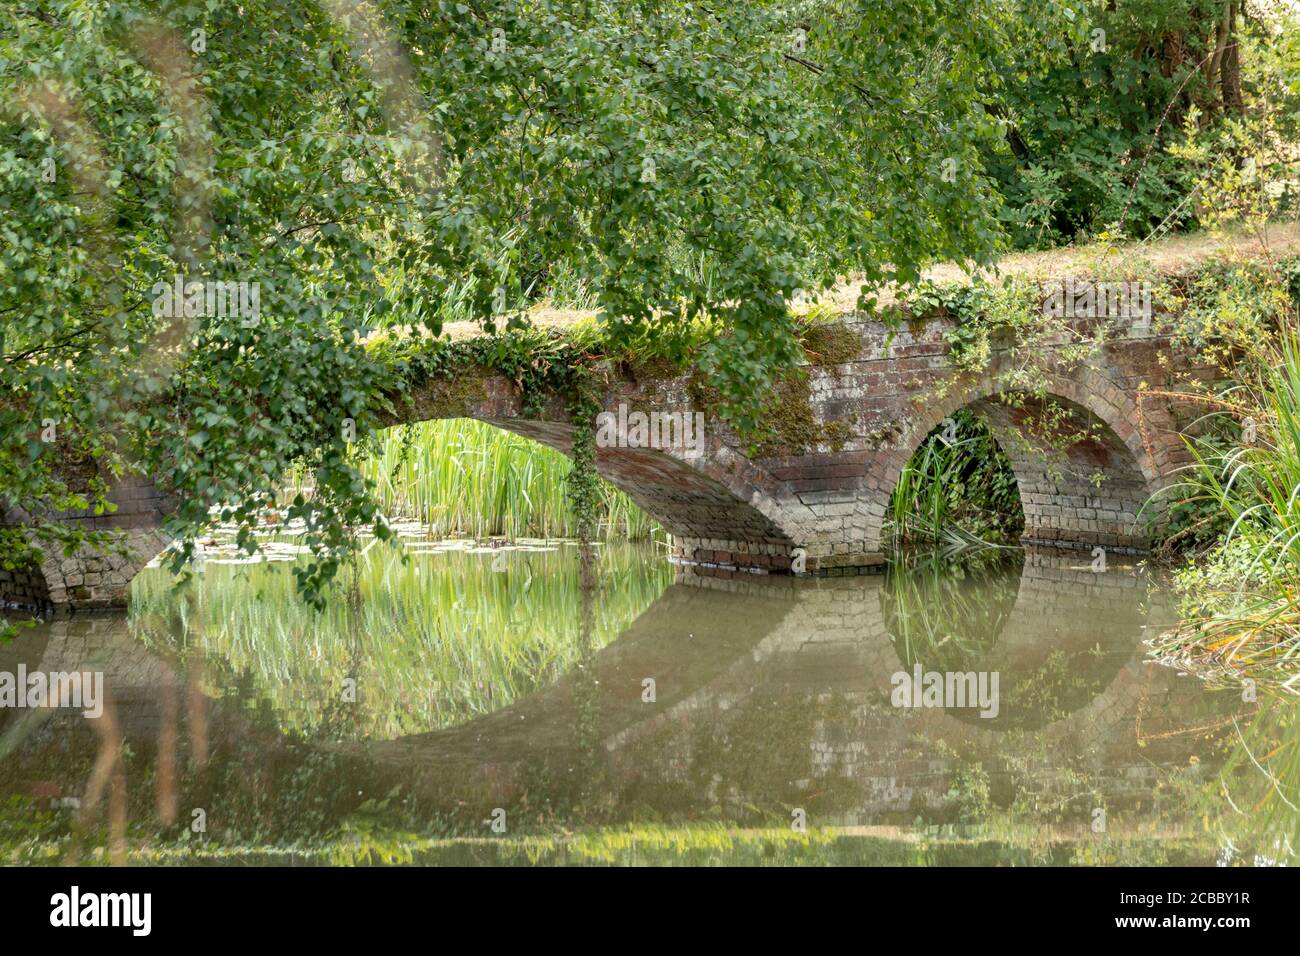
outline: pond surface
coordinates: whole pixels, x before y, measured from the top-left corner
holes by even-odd
[[[51,619],[0,650],[0,672],[103,672],[105,713],[93,721],[74,709],[0,709],[0,855],[14,862],[556,862],[1163,863],[1268,862],[1287,855],[1298,817],[1252,759],[1296,738],[1293,707],[1216,690],[1147,659],[1144,638],[1174,623],[1169,593],[1145,569],[1116,562],[1096,571],[1086,553],[998,550],[955,558],[916,556],[892,562],[882,574],[812,580],[750,575],[705,576],[672,566],[653,547],[609,546],[598,549],[599,590],[585,627],[574,546],[540,541],[509,550],[413,543],[372,546],[323,614],[298,604],[286,566],[207,563],[194,580],[178,586],[160,569],[136,581],[129,615]]]

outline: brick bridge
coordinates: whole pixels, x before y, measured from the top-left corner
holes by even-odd
[[[1188,459],[1169,402],[1141,399],[1140,385],[1161,386],[1190,371],[1187,358],[1150,324],[1117,324],[1085,360],[1054,347],[996,349],[982,372],[962,372],[951,361],[947,319],[918,320],[894,334],[880,321],[849,318],[830,328],[853,348],[835,350],[834,362],[808,345],[807,380],[772,399],[777,438],[748,456],[745,443],[711,414],[710,401],[694,375],[654,378],[610,369],[604,401],[607,410],[707,414],[702,448],[600,447],[598,470],[663,525],[673,537],[677,558],[700,565],[761,571],[833,574],[882,563],[882,532],[890,496],[905,465],[926,436],[959,409],[970,408],[984,419],[1011,462],[1020,489],[1026,541],[1140,552],[1161,518],[1150,500]],[[161,529],[168,504],[150,481],[121,483],[110,495],[119,509],[109,516],[68,514],[66,520],[122,531],[126,555],[47,555],[40,568],[0,573],[0,600],[21,606],[88,608],[122,606],[132,577],[168,543]],[[525,416],[521,391],[502,376],[485,373],[453,381],[434,380],[401,396],[393,423],[471,416],[568,453],[574,429],[558,399],[532,417]],[[1008,384],[1031,359],[1040,374],[1032,397],[1009,390]]]

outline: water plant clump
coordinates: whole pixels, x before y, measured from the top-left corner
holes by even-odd
[[[887,530],[895,546],[973,545],[1015,543],[1023,529],[1023,514],[1017,481],[1010,462],[985,423],[974,413],[963,408],[927,436],[907,463],[890,498]]]

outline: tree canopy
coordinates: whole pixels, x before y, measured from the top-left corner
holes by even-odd
[[[349,448],[376,428],[390,371],[366,343],[376,331],[436,335],[447,317],[476,319],[488,332],[520,324],[531,301],[561,273],[579,276],[612,342],[707,321],[719,331],[700,359],[736,427],[753,426],[769,383],[799,355],[788,305],[796,293],[860,275],[865,306],[884,282],[910,283],[933,260],[988,261],[1000,244],[998,162],[1020,162],[1019,147],[1050,154],[1056,127],[1034,92],[1073,82],[1061,66],[1085,54],[1100,5],[1021,4],[1004,0],[836,0],[721,2],[570,0],[293,0],[18,0],[0,12],[0,508],[26,516],[38,535],[74,547],[76,535],[42,518],[73,505],[103,506],[101,480],[134,470],[161,479],[181,504],[169,530],[185,539],[219,506],[248,529],[289,465],[305,461],[314,472],[315,497],[294,502],[289,515],[306,518],[320,561],[302,575],[309,592],[332,574],[351,527],[378,520]],[[1153,81],[1132,132],[1147,136],[1163,87]],[[20,560],[24,539],[11,531],[3,537],[7,563]],[[213,287],[254,310],[213,307]],[[1136,1],[1121,5],[1134,23],[1157,16]],[[93,464],[96,480],[77,482],[68,464]],[[1113,81],[1107,103],[1122,102],[1131,80]],[[1119,70],[1121,55],[1079,70]]]

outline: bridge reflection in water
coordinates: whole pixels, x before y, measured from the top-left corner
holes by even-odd
[[[1080,552],[1016,551],[988,552],[972,563],[930,558],[892,564],[885,574],[814,580],[743,575],[723,579],[684,572],[617,638],[551,684],[490,714],[457,726],[384,741],[350,739],[346,719],[329,721],[328,740],[285,734],[265,699],[247,679],[223,676],[220,660],[178,666],[170,653],[148,651],[120,617],[55,620],[0,651],[0,670],[104,671],[110,704],[102,721],[87,721],[69,711],[0,712],[0,779],[4,790],[45,800],[76,797],[86,826],[46,819],[80,837],[105,821],[120,853],[126,831],[185,829],[201,807],[210,840],[288,839],[332,832],[359,812],[436,824],[440,832],[490,836],[485,822],[500,807],[517,828],[703,819],[748,827],[805,817],[810,827],[911,827],[917,824],[987,825],[1012,818],[1080,839],[1099,830],[1176,835],[1187,816],[1161,807],[1161,794],[1204,781],[1241,702],[1144,660],[1144,636],[1171,623],[1171,610],[1139,568],[1115,564],[1098,573]],[[981,716],[979,706],[899,707],[894,686],[918,671],[998,675],[996,716]]]

